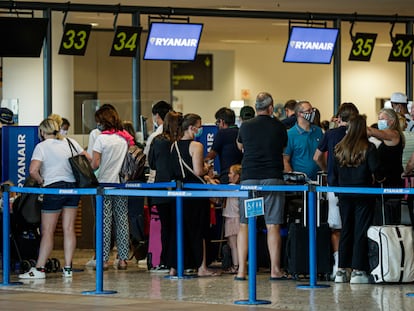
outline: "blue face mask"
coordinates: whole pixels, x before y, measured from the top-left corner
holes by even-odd
[[[203,132],[203,128],[201,126],[198,130],[198,132],[194,134],[195,138],[200,138],[201,137]]]
[[[384,130],[389,128],[388,123],[387,125],[387,120],[378,120],[378,129],[380,130]]]
[[[97,127],[97,129],[101,131],[101,132],[104,131],[104,128],[102,124],[98,124]]]

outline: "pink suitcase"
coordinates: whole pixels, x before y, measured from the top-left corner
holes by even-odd
[[[156,206],[152,206],[150,213],[150,221],[149,242],[147,259],[147,263],[148,271],[160,265],[160,259],[162,247],[161,240],[161,222],[159,216],[158,211]]]

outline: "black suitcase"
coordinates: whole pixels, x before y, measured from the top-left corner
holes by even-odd
[[[308,213],[307,202],[307,198],[303,197],[302,202],[303,205],[301,222],[290,223],[289,228],[286,246],[287,266],[287,271],[295,278],[299,278],[302,276],[307,276],[309,273],[309,229],[307,225]],[[332,270],[331,237],[331,230],[326,222],[327,206],[324,198],[317,196],[317,227],[316,231],[317,259],[317,272],[320,277],[325,280],[328,280]]]

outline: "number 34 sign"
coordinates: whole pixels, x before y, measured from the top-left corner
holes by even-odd
[[[116,29],[115,34],[113,39],[112,48],[109,56],[127,56],[132,57],[136,56],[137,50],[139,43],[140,36],[142,28],[138,27],[118,26]]]

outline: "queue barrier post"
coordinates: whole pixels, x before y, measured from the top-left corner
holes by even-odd
[[[308,215],[309,245],[309,270],[310,284],[298,285],[297,288],[302,289],[327,288],[331,285],[323,284],[317,284],[317,254],[316,249],[317,245],[316,232],[316,190],[314,185],[310,185],[308,193]]]
[[[102,187],[99,187],[96,196],[96,255],[95,253],[96,261],[96,287],[95,291],[83,291],[82,294],[87,295],[110,294],[118,293],[117,291],[103,290],[103,264],[104,260],[103,255],[103,193],[104,191]]]
[[[184,248],[183,219],[183,200],[182,196],[176,196],[176,231],[177,239],[176,237],[177,243],[177,278],[184,278]],[[177,180],[177,185],[176,190],[181,192],[182,188],[182,182]]]
[[[10,213],[9,206],[10,190],[10,186],[6,184],[2,185],[3,197],[3,249],[2,254],[3,270],[3,281],[0,286],[10,286],[21,285],[21,282],[10,282]]]

